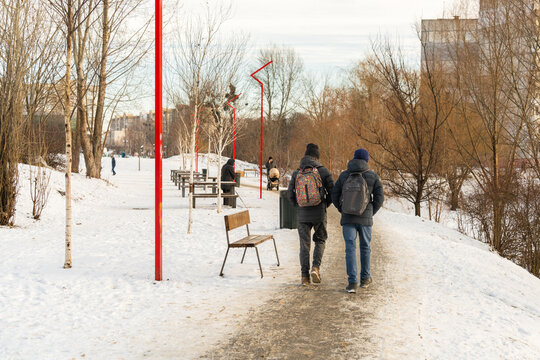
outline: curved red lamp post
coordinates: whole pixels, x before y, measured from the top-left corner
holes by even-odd
[[[196,131],[196,135],[195,139],[196,143],[196,156],[195,167],[196,167],[195,171],[198,172],[199,158],[199,120],[197,115],[202,109],[202,108],[198,110],[193,115],[196,121],[195,120]]]
[[[254,76],[255,74],[273,62],[272,60],[260,68],[250,75],[252,77],[260,84],[261,88],[261,120],[260,141],[260,197],[262,200],[262,174],[263,154],[263,107],[264,97],[263,90],[264,86],[262,82]]]
[[[155,47],[155,281],[162,281],[162,0],[155,0],[155,32],[156,36]]]
[[[236,157],[236,108],[231,105],[230,102],[232,102],[238,98],[242,93],[240,93],[228,102],[227,101],[227,105],[233,109],[233,158],[235,161]]]

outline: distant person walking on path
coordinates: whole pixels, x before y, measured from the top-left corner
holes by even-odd
[[[116,160],[115,159],[114,154],[111,155],[112,159],[112,170],[113,176],[116,175],[115,168],[116,164]]]
[[[354,154],[354,158],[347,164],[347,170],[341,173],[333,189],[332,196],[332,201],[341,214],[341,224],[346,247],[346,264],[348,279],[348,285],[345,290],[350,293],[355,293],[358,286],[358,274],[356,258],[356,238],[358,233],[359,240],[361,268],[360,277],[360,287],[365,288],[372,282],[370,274],[370,248],[373,217],[382,206],[384,199],[383,187],[377,174],[369,169],[368,165],[369,157],[368,151],[364,149],[357,149]]]
[[[296,207],[300,245],[301,282],[305,286],[309,285],[311,280],[315,283],[321,283],[320,268],[325,248],[325,242],[328,236],[326,227],[327,221],[327,207],[331,205],[331,195],[334,184],[332,177],[328,169],[319,162],[320,153],[317,145],[310,143],[306,147],[305,156],[301,159],[299,168],[292,175],[288,189],[288,197]],[[314,231],[313,235],[314,249],[310,280],[310,260],[311,232],[312,228]]]
[[[235,160],[231,158],[223,166],[221,170],[221,181],[235,181],[235,171],[234,167],[235,163]],[[234,185],[223,185],[222,183],[221,188],[224,194],[230,194],[234,193]],[[223,198],[223,205],[232,205],[228,202],[235,201],[230,198]]]

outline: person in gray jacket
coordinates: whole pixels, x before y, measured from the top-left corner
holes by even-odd
[[[341,214],[341,222],[343,235],[346,247],[346,262],[348,281],[347,292],[355,293],[358,286],[358,274],[356,258],[356,241],[357,233],[359,236],[360,258],[361,263],[360,282],[360,287],[367,287],[372,281],[370,274],[370,252],[371,234],[373,222],[373,217],[382,206],[384,199],[383,187],[377,174],[369,169],[368,163],[369,159],[369,154],[367,150],[363,149],[357,149],[354,154],[354,158],[350,160],[347,166],[347,170],[341,173],[333,189],[332,198],[334,204]],[[343,186],[352,173],[361,173],[367,184],[371,199],[370,199],[364,212],[360,216],[343,213],[340,200],[342,195]]]
[[[304,157],[300,161],[299,169],[292,174],[288,189],[288,199],[295,205],[297,214],[297,224],[300,241],[300,254],[301,276],[302,285],[309,285],[312,279],[314,283],[321,283],[320,271],[320,267],[325,248],[325,242],[328,236],[326,227],[327,221],[327,207],[332,204],[331,196],[334,183],[331,174],[328,169],[321,164],[318,160],[320,156],[319,150],[317,145],[311,143],[307,145]],[[322,181],[323,195],[322,202],[315,206],[299,207],[297,201],[295,184],[300,169],[315,168],[318,172]],[[312,229],[314,230],[313,237],[313,242],[315,243],[313,257],[310,280],[310,256],[311,234]]]

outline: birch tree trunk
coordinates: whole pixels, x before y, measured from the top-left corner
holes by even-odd
[[[192,195],[193,197],[194,184],[193,186],[194,179],[195,157],[195,138],[198,126],[196,121],[194,118],[194,125],[192,130],[191,145],[191,159],[189,187],[189,213],[188,228],[187,233],[192,235],[193,217],[193,200]],[[196,104],[195,109],[195,114],[197,113],[198,107]]]
[[[68,269],[72,267],[71,250],[71,220],[72,216],[71,207],[71,170],[72,166],[71,131],[71,94],[71,69],[72,47],[73,21],[73,8],[72,0],[68,0],[66,43],[66,63],[65,86],[65,96],[64,113],[66,144],[66,165],[65,182],[66,214],[65,243],[65,259],[64,268]]]

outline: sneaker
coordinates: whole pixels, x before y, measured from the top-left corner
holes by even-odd
[[[372,279],[370,276],[369,278],[363,279],[361,279],[360,287],[362,288],[366,288],[372,283]]]
[[[349,283],[346,288],[346,291],[349,293],[356,293],[356,291],[358,287],[358,283]]]
[[[311,271],[311,276],[314,284],[315,283],[320,283],[321,281],[321,279],[319,269],[318,267],[313,267]]]
[[[308,286],[310,283],[310,277],[306,277],[302,276],[301,280],[301,284],[304,286]]]

